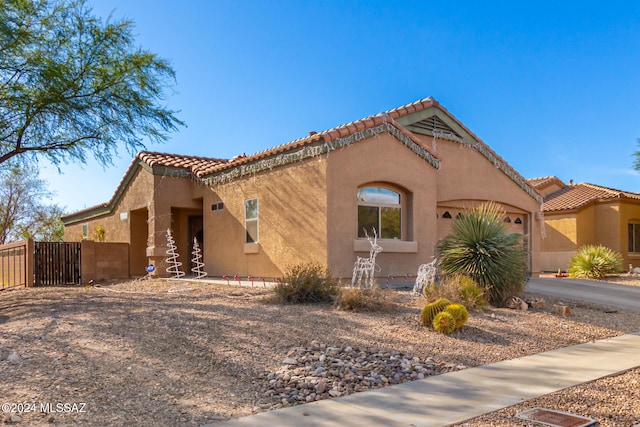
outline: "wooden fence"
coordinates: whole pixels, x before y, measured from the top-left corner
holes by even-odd
[[[4,245],[0,245],[0,281],[1,289],[18,286],[31,286],[33,282],[33,264],[32,260],[33,248],[33,240],[25,240]]]
[[[129,243],[115,243],[95,242],[87,240],[80,242],[35,242],[29,239],[0,246],[0,290],[11,287],[22,286],[48,286],[78,284],[87,283],[91,280],[121,280],[129,278]]]
[[[73,285],[81,283],[81,243],[77,242],[34,242],[34,260],[35,286]]]

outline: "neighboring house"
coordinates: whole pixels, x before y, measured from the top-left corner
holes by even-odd
[[[571,259],[579,247],[586,245],[602,245],[621,253],[624,259],[623,268],[627,269],[630,263],[635,267],[640,266],[640,194],[623,191],[586,183],[566,185],[556,177],[546,177],[528,180],[544,197],[543,207],[546,236],[542,241],[540,261],[541,271],[567,270]]]
[[[525,235],[529,269],[534,274],[538,273],[541,230],[540,210],[542,198],[518,173],[435,100],[428,98],[386,112],[321,132],[248,156],[243,155],[227,160],[148,152],[141,152],[136,156],[109,202],[64,217],[66,241],[91,238],[97,226],[103,227],[105,241],[130,242],[131,275],[144,275],[146,264],[154,263],[161,274],[166,271],[166,230],[171,227],[184,270],[189,273],[193,237],[197,237],[203,250],[204,269],[212,276],[281,276],[288,267],[301,262],[316,262],[328,266],[335,277],[350,278],[356,256],[368,256],[370,245],[363,231],[376,228],[383,252],[377,256],[378,277],[402,277],[416,273],[419,265],[433,260],[437,241],[449,233],[452,219],[480,203],[491,200],[504,207],[510,222],[509,229]]]

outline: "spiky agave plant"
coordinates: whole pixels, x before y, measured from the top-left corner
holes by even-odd
[[[578,278],[601,279],[607,275],[617,273],[621,271],[622,257],[619,253],[607,247],[600,245],[585,245],[578,249],[577,253],[571,258],[569,269],[569,276]]]
[[[505,211],[494,202],[488,202],[468,211],[454,220],[451,233],[438,243],[438,249],[441,268],[445,274],[459,273],[469,276],[485,290],[487,299],[491,304],[502,305],[510,296],[522,294],[525,282],[525,260],[526,254],[522,246],[522,235],[517,233],[509,233],[504,222]]]

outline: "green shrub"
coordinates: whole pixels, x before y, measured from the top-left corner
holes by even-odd
[[[423,307],[420,318],[421,324],[426,326],[431,324],[436,316],[438,314],[444,310],[447,305],[451,304],[451,301],[445,298],[439,298],[438,300],[428,303]]]
[[[449,334],[453,332],[456,328],[456,321],[452,314],[446,311],[444,311],[437,314],[433,320],[433,326],[436,331],[445,334]]]
[[[340,289],[336,300],[336,304],[339,309],[349,311],[389,312],[393,310],[396,306],[396,299],[397,295],[395,291],[391,289],[382,290],[378,288],[371,289],[367,288],[346,287]]]
[[[570,277],[578,278],[601,279],[607,275],[621,272],[622,257],[619,253],[611,249],[601,245],[587,245],[578,249],[577,254],[570,260],[569,273]]]
[[[449,305],[445,307],[444,312],[448,312],[452,315],[456,322],[456,330],[465,324],[469,317],[468,312],[464,305],[455,303]]]
[[[283,303],[301,303],[332,302],[335,298],[338,292],[339,287],[337,281],[331,277],[330,272],[326,268],[314,263],[302,263],[289,268],[273,289],[277,300]]]
[[[501,207],[491,201],[468,211],[455,219],[452,225],[452,233],[438,243],[439,265],[442,271],[446,274],[461,273],[473,279],[478,285],[484,289],[488,302],[497,305],[503,305],[508,298],[522,294],[525,283],[525,264],[526,254],[522,246],[522,235],[517,233],[509,233],[504,222],[505,214]]]
[[[470,310],[481,309],[485,308],[487,304],[484,295],[484,290],[471,278],[462,274],[453,274],[444,276],[439,284],[434,283],[424,288],[423,293],[427,300],[441,298],[446,298],[452,302],[456,302],[462,304]]]

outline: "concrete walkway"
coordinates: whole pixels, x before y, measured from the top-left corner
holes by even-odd
[[[209,424],[204,427],[259,427],[268,426],[315,427],[360,426],[435,427],[457,423],[540,396],[634,368],[640,366],[640,334],[629,334],[622,336],[574,346],[521,358],[445,374],[389,387],[258,414],[221,423]]]

